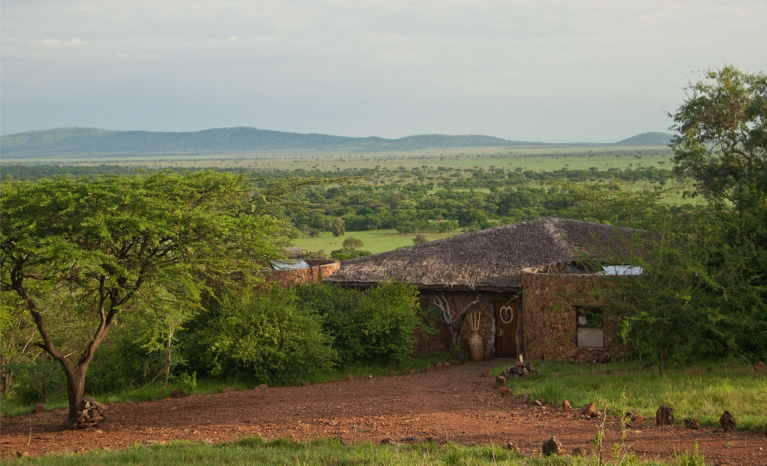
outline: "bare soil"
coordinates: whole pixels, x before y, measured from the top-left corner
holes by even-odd
[[[108,407],[106,419],[98,427],[79,430],[61,430],[60,425],[67,415],[63,410],[3,418],[0,450],[3,458],[25,454],[36,456],[65,451],[80,452],[92,449],[120,449],[135,444],[161,443],[176,439],[217,443],[231,441],[248,436],[259,436],[269,439],[284,437],[305,440],[322,437],[337,437],[348,443],[367,441],[377,443],[389,438],[395,442],[418,441],[452,442],[465,445],[514,443],[525,456],[540,455],[542,442],[555,435],[569,452],[581,445],[592,451],[599,420],[583,417],[577,407],[565,414],[560,407],[523,402],[523,394],[502,395],[491,377],[481,376],[484,370],[502,365],[505,361],[495,360],[490,362],[470,363],[408,375],[354,379],[306,386],[258,389],[140,403],[116,403]],[[647,419],[630,427],[623,447],[642,459],[664,459],[684,450],[692,451],[696,443],[711,464],[767,465],[767,439],[764,431],[726,433],[718,428],[687,429],[680,425],[656,427],[653,413],[643,413]],[[620,428],[615,417],[609,416],[605,441],[611,444],[620,440]]]

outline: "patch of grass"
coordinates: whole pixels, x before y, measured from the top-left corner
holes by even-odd
[[[718,420],[724,410],[728,411],[736,418],[739,429],[762,428],[765,414],[764,395],[767,391],[767,376],[755,373],[750,366],[720,363],[713,366],[711,371],[701,368],[667,370],[662,378],[656,372],[637,367],[635,363],[583,364],[572,364],[553,361],[531,361],[532,366],[539,371],[527,380],[512,378],[508,384],[516,394],[530,392],[532,399],[541,398],[554,405],[560,405],[566,398],[576,410],[591,402],[595,402],[598,410],[607,402],[609,414],[624,412],[640,413],[647,419],[653,419],[658,406],[665,405],[674,408],[674,415],[679,424],[686,418],[696,418],[702,425],[718,426]],[[504,368],[496,368],[491,374],[498,375]]]
[[[26,458],[7,461],[12,464],[42,464],[54,466],[113,464],[191,465],[210,464],[249,465],[285,465],[290,464],[313,465],[524,465],[532,466],[555,465],[587,466],[595,464],[594,458],[556,457],[524,457],[514,452],[504,450],[497,446],[482,446],[464,447],[449,443],[441,445],[428,442],[419,444],[390,446],[365,443],[347,446],[334,439],[326,439],[309,442],[298,442],[282,439],[267,442],[259,438],[247,438],[235,442],[216,445],[183,441],[172,442],[166,445],[136,446],[121,451],[108,451],[98,450],[82,454],[72,454],[52,455],[34,459]],[[695,465],[703,463],[688,461],[688,456],[679,455],[669,463],[653,462],[645,463],[632,459],[621,463],[628,466],[643,464],[649,465],[666,464]]]
[[[402,234],[393,229],[383,229],[381,230],[357,231],[347,231],[344,236],[334,237],[331,232],[326,232],[315,238],[307,237],[299,237],[291,241],[295,246],[300,247],[304,250],[313,251],[323,250],[328,257],[333,250],[341,249],[343,241],[351,237],[359,239],[365,244],[358,249],[375,253],[383,252],[414,245],[413,239],[416,235],[421,234],[431,241],[448,237],[461,233],[461,230],[450,233],[418,233]]]

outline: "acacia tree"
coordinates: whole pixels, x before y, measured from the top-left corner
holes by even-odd
[[[264,212],[264,199],[255,196],[245,177],[211,172],[182,175],[162,171],[156,174],[78,180],[62,178],[32,182],[7,181],[2,184],[1,213],[2,291],[15,293],[37,327],[40,341],[34,342],[58,362],[66,376],[69,412],[65,425],[75,425],[84,393],[86,372],[95,352],[122,312],[139,309],[146,298],[140,294],[149,290],[175,302],[179,308],[190,309],[198,303],[202,293],[214,284],[225,284],[236,280],[257,280],[258,261],[279,255],[274,239],[283,232],[281,222]]]
[[[672,116],[674,124],[671,128],[679,133],[672,141],[671,146],[675,153],[675,174],[691,177],[698,192],[721,208],[730,204],[742,209],[763,208],[767,189],[767,75],[760,73],[750,74],[742,72],[729,65],[721,69],[707,72],[705,80],[688,84],[686,100]]]

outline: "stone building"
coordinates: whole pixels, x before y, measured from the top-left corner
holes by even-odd
[[[604,360],[623,349],[613,344],[610,333],[611,324],[601,317],[601,305],[588,291],[595,280],[609,279],[599,265],[599,273],[591,272],[597,264],[621,265],[636,255],[635,230],[582,221],[556,218],[542,218],[461,235],[387,252],[341,262],[341,267],[327,281],[349,287],[369,287],[385,280],[395,279],[412,284],[421,291],[421,308],[431,310],[439,324],[439,335],[419,343],[418,348],[424,352],[452,349],[457,343],[464,352],[468,347],[469,325],[463,325],[468,313],[480,313],[480,331],[484,344],[484,358],[525,356],[532,359],[551,358],[585,361]]]

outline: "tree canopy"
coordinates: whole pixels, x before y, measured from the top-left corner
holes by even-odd
[[[38,345],[59,363],[66,374],[69,403],[69,424],[76,424],[78,408],[82,399],[87,368],[96,350],[121,313],[146,306],[172,307],[181,311],[194,308],[204,291],[214,285],[243,279],[256,280],[259,261],[280,255],[275,240],[283,233],[281,220],[264,213],[263,196],[256,196],[245,177],[211,172],[184,174],[161,172],[130,177],[102,177],[94,179],[44,179],[37,182],[9,181],[2,184],[0,232],[2,236],[2,289],[17,294],[21,306],[31,315],[39,333]]]

